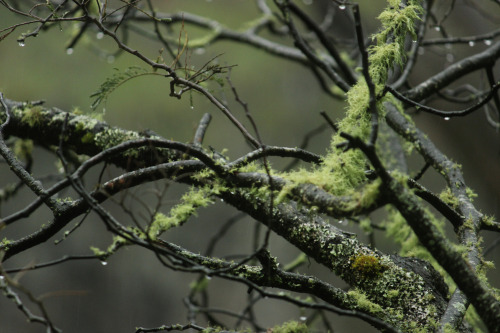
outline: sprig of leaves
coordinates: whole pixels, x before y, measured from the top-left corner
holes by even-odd
[[[123,71],[121,71],[115,67],[116,73],[104,81],[96,92],[91,95],[90,97],[95,99],[91,105],[91,109],[96,109],[103,101],[105,102],[110,94],[119,87],[130,80],[139,77],[147,75],[161,75],[161,74],[151,71],[141,67],[133,66],[134,67],[129,67]]]

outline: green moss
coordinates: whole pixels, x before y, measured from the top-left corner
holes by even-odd
[[[494,226],[495,222],[495,220],[493,216],[482,215],[482,223],[487,226]]]
[[[5,237],[4,237],[2,241],[0,243],[0,248],[2,251],[6,251],[8,250],[10,245],[13,242]],[[3,225],[0,229],[0,230],[4,227]]]
[[[70,197],[66,197],[64,198],[57,198],[56,201],[58,203],[72,203],[75,201]]]
[[[91,245],[90,249],[94,254],[96,256],[102,259],[103,261],[108,255],[109,254],[105,251],[99,249],[99,248],[92,246]]]
[[[302,323],[295,321],[290,321],[281,325],[271,328],[266,332],[273,333],[309,333],[309,330],[307,326],[303,323]]]
[[[149,237],[155,239],[162,233],[174,227],[181,225],[186,222],[188,218],[196,214],[197,208],[207,206],[213,202],[210,197],[213,192],[221,189],[209,189],[208,187],[200,189],[193,188],[181,197],[181,203],[173,207],[170,211],[168,216],[160,212],[155,215],[148,231]]]
[[[376,45],[369,49],[369,57],[370,65],[369,72],[376,89],[376,95],[381,92],[385,84],[389,70],[396,65],[401,65],[405,58],[404,44],[406,36],[414,34],[414,24],[422,10],[418,1],[411,1],[405,6],[399,6],[399,1],[390,0],[389,5],[379,17],[382,23],[382,30],[372,37],[377,40]],[[365,157],[359,150],[351,149],[346,151],[338,147],[346,141],[337,133],[332,138],[329,151],[321,165],[311,170],[301,170],[287,174],[287,178],[296,183],[309,183],[314,184],[335,195],[351,195],[363,184],[367,182],[365,174],[367,162]],[[360,76],[359,81],[346,93],[347,103],[345,117],[338,122],[339,132],[344,132],[362,139],[367,139],[371,129],[371,115],[369,111],[369,91],[364,77]],[[389,95],[377,101],[377,109],[382,119],[385,111],[383,105],[385,101],[395,102],[393,96]]]
[[[466,189],[466,193],[470,201],[473,202],[474,198],[476,198],[478,196],[475,192],[475,191],[468,187]]]
[[[373,302],[369,300],[366,294],[362,291],[358,289],[348,290],[348,296],[352,297],[356,300],[357,304],[357,307],[362,310],[372,314],[382,313],[383,309],[380,305]]]
[[[130,236],[125,236],[123,237],[118,235],[114,235],[112,242],[105,251],[93,246],[90,247],[90,249],[94,254],[95,256],[99,257],[99,259],[103,261],[107,259],[107,258],[115,253],[120,248],[125,245],[129,243],[129,241],[125,238],[124,237],[128,237]],[[137,235],[138,235],[142,232],[136,228],[130,228],[128,229]]]
[[[358,255],[351,259],[352,261],[351,267],[354,273],[361,278],[374,278],[380,275],[385,268],[385,266],[381,264],[379,258],[373,255],[368,255],[362,254]]]
[[[474,224],[474,223],[473,219],[469,217],[470,218],[465,219],[465,220],[460,227],[460,230],[468,229],[473,230],[475,229]]]
[[[43,122],[43,108],[40,106],[33,106],[35,107],[31,107],[24,110],[22,118],[22,121],[27,123],[30,127],[35,127],[39,125]]]
[[[110,128],[100,132],[96,134],[94,138],[95,142],[100,148],[105,149],[112,147],[124,142],[131,140],[139,139],[140,137],[138,133],[133,131],[122,131],[124,130]]]
[[[454,209],[455,209],[458,207],[459,203],[459,201],[457,197],[452,193],[450,188],[448,187],[446,187],[446,189],[442,191],[439,195],[439,198],[448,205]]]
[[[393,289],[387,291],[387,297],[391,298],[395,298],[399,296],[400,293],[399,290]]]

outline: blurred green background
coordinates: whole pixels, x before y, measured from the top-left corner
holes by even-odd
[[[152,254],[136,249],[126,249],[113,256],[105,267],[97,262],[74,262],[26,274],[20,281],[36,295],[47,293],[45,301],[54,321],[67,332],[133,332],[135,326],[154,326],[187,322],[182,299],[189,290],[189,283],[196,276],[165,270]],[[54,28],[26,41],[22,48],[15,39],[34,26],[22,26],[0,43],[0,89],[7,98],[19,101],[45,100],[47,105],[66,110],[77,108],[90,114],[91,94],[116,71],[143,64],[128,54],[113,56],[116,47],[109,37],[99,39],[97,33],[89,31],[69,56],[65,49],[75,32],[72,24],[62,24],[62,30]],[[190,48],[180,60],[198,67],[215,57],[218,64],[232,66],[231,79],[241,98],[247,102],[265,144],[294,147],[300,145],[305,134],[324,123],[318,112],[325,111],[334,119],[342,117],[344,104],[326,97],[312,74],[303,67],[242,44],[223,41],[198,50]],[[242,136],[220,112],[200,95],[192,94],[192,106],[188,93],[180,100],[169,96],[169,79],[147,76],[130,81],[119,88],[97,110],[110,125],[133,130],[149,129],[169,139],[190,143],[200,118],[206,112],[214,116],[203,144],[219,150],[226,149],[231,160],[250,150]],[[462,165],[468,185],[478,193],[477,206],[488,214],[499,216],[500,173],[499,158],[500,149],[498,132],[488,126],[482,111],[465,118],[447,121],[425,114],[415,115],[415,120],[443,151]],[[7,262],[5,266],[12,267],[47,261],[64,255],[89,253],[89,246],[107,247],[111,240],[100,220],[92,216],[66,241],[55,247],[52,241]],[[187,12],[218,20],[228,27],[238,29],[259,15],[254,0],[193,0],[161,1],[152,2],[163,12]],[[169,231],[167,238],[195,252],[204,250],[207,238],[218,234],[221,225],[237,212],[221,203],[202,211],[181,229]],[[487,19],[458,0],[454,11],[444,24],[451,35],[463,36],[485,33],[497,28],[500,17],[498,6],[483,4],[493,20]],[[455,46],[444,48],[428,48],[424,50],[410,80],[414,85],[449,65],[453,61],[482,50],[487,45]],[[232,229],[216,253],[220,255],[250,253],[254,223],[246,217]],[[214,306],[239,311],[245,302],[246,288],[215,279],[210,282]],[[9,300],[0,298],[0,332],[43,332],[42,325],[27,324],[22,315]],[[308,314],[280,302],[267,300],[259,303],[260,324],[269,327],[289,319],[297,319]],[[376,17],[385,5],[384,1],[359,0],[366,36],[378,29]],[[0,232],[0,237],[16,238],[36,229],[51,217],[46,210],[18,225]],[[237,118],[249,128],[252,128],[226,83],[225,87],[211,86],[215,95],[226,101]],[[347,11],[336,11],[331,34],[345,40],[354,34]],[[132,34],[128,43],[155,60],[161,44]],[[299,251],[273,236],[272,251],[283,265],[296,256]],[[42,176],[54,171],[55,160],[43,151],[37,151],[34,175]],[[374,331],[370,326],[351,319],[334,316],[334,325],[341,331]],[[297,1],[309,13],[319,21],[330,1]],[[312,139],[308,149],[322,155],[328,147],[331,132],[327,130]],[[20,208],[34,198],[29,192],[22,192],[22,200],[2,206],[3,216]],[[431,171],[421,180],[429,189],[440,192],[445,183]],[[185,188],[177,185],[169,187],[163,211],[174,205]],[[0,7],[0,29],[24,21]],[[310,269],[326,281],[343,286],[331,273],[312,263]],[[391,252],[397,250],[383,234],[376,234],[381,250]],[[148,187],[136,189],[136,195],[149,202],[156,200]],[[187,25],[185,29],[190,40],[205,35],[206,31]],[[477,74],[459,83],[484,84],[484,78]],[[126,218],[119,206],[110,203],[106,205],[117,217]],[[437,18],[447,11],[446,1],[438,2],[436,9]],[[488,273],[493,284],[500,287],[498,270]],[[411,167],[415,174],[423,165],[423,160],[415,158]],[[2,169],[1,185],[12,181],[6,170]],[[272,159],[273,165],[280,168],[289,162]],[[485,232],[485,245],[496,238]],[[450,106],[431,101],[433,106],[444,108]],[[130,201],[130,207],[140,209],[138,202]],[[178,36],[180,26],[175,24],[173,35]],[[429,37],[438,37],[438,33],[430,29]],[[59,290],[70,291],[60,295]],[[491,253],[487,259],[495,258]]]

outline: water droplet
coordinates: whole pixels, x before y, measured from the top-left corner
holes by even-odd
[[[347,7],[343,4],[341,5],[339,5],[339,9],[341,10],[345,10],[346,8]]]
[[[452,53],[448,53],[446,56],[446,60],[449,62],[453,62],[454,60],[454,55]]]
[[[412,40],[412,43],[417,43],[419,41],[415,40]]]
[[[207,275],[204,277],[208,280],[211,280],[213,278],[209,275]]]
[[[488,46],[490,46],[492,43],[492,41],[488,39],[486,39],[485,41],[484,39],[484,44]]]
[[[99,40],[103,38],[104,37],[104,33],[103,32],[99,32],[96,34],[96,38]]]
[[[302,321],[306,321],[307,319],[307,317],[303,316],[302,315],[299,319]]]
[[[67,48],[66,51],[67,56],[68,55],[72,55],[74,53],[74,49],[72,48]]]
[[[446,121],[449,121],[450,119],[450,117],[444,117],[445,122]]]
[[[108,264],[106,261],[101,261],[101,263],[104,267],[105,266]]]
[[[193,110],[194,108],[193,104],[192,106],[191,104],[190,109]]]
[[[0,280],[4,280],[5,277],[2,275],[0,275]]]
[[[473,41],[469,41],[468,44],[471,48],[472,47],[475,45],[475,42]]]
[[[25,45],[25,40],[24,39],[20,39],[19,41],[18,39],[18,44],[20,47],[24,47]]]
[[[435,25],[434,30],[438,32],[441,31],[441,27],[440,26],[436,26]]]

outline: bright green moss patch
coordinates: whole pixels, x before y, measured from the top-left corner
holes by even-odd
[[[459,201],[457,197],[452,193],[450,188],[448,187],[447,187],[439,194],[439,198],[448,205],[454,209],[455,209],[458,207],[459,203]]]
[[[267,333],[309,333],[309,330],[307,326],[303,323],[302,323],[295,321],[290,321],[281,325],[268,329]]]
[[[13,242],[5,237],[4,237],[0,243],[0,248],[2,251],[6,251],[8,250],[10,245]],[[4,226],[0,226],[0,231],[3,227]]]
[[[369,313],[374,314],[383,312],[383,308],[380,305],[373,302],[369,300],[365,293],[362,291],[358,289],[348,290],[348,295],[356,300],[358,308]]]
[[[102,250],[96,247],[92,246],[91,245],[90,249],[94,254],[95,256],[99,257],[99,259],[104,261],[105,260],[110,256],[116,252],[117,250],[128,242],[126,239],[120,236],[114,236],[113,239],[112,243],[110,244],[106,250]]]
[[[378,42],[368,50],[370,66],[369,71],[371,79],[375,86],[376,95],[380,94],[384,87],[390,70],[395,66],[402,65],[405,59],[405,40],[407,35],[415,36],[414,25],[422,11],[419,1],[413,0],[404,5],[400,1],[390,0],[389,5],[379,17],[382,24],[382,30],[372,37]],[[334,195],[351,195],[363,184],[367,182],[365,174],[367,163],[365,156],[358,150],[352,149],[345,150],[345,140],[339,134],[335,134],[332,139],[330,149],[321,165],[311,170],[301,170],[290,173],[285,177],[296,183],[313,183]],[[346,95],[347,108],[344,118],[338,122],[339,132],[344,132],[356,137],[366,140],[371,130],[371,115],[369,111],[369,91],[364,77],[360,76],[359,80],[349,91]],[[383,102],[388,101],[394,103],[394,99],[391,95],[387,96],[377,101],[377,109],[381,120],[385,112]]]
[[[201,207],[205,207],[214,202],[210,197],[213,192],[213,189],[204,188],[200,189],[193,188],[181,197],[181,203],[173,207],[170,211],[168,216],[160,212],[155,215],[148,232],[149,236],[153,239],[157,238],[162,233],[173,227],[176,227],[186,222],[188,218],[196,214],[197,208]]]

